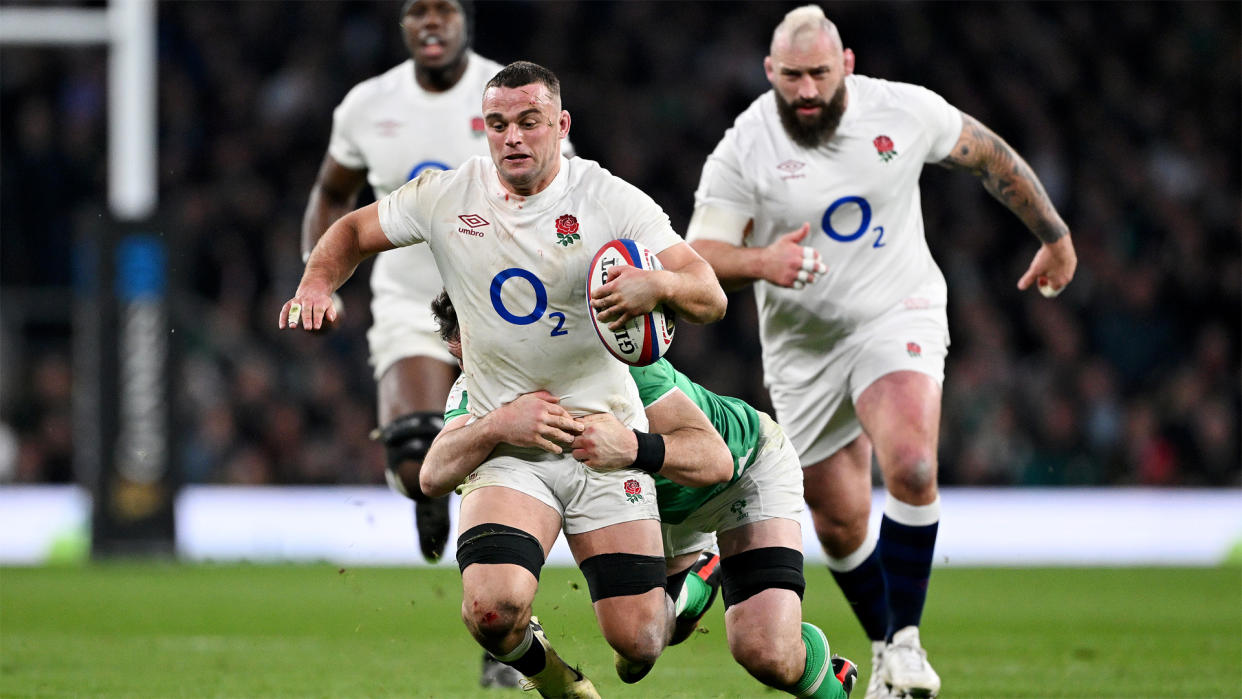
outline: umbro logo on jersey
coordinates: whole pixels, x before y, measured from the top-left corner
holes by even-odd
[[[893,142],[887,135],[879,135],[873,140],[873,144],[884,163],[889,162],[898,155]]]
[[[807,175],[798,172],[804,168],[806,164],[800,161],[792,160],[786,160],[775,167],[785,173],[780,178],[784,180],[803,178]]]
[[[459,219],[469,227],[459,227],[457,232],[467,235],[478,237],[484,237],[484,233],[473,229],[489,225],[489,222],[481,216],[474,214],[468,214],[464,215],[459,215]]]

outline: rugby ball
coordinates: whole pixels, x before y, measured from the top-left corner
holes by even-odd
[[[653,363],[665,355],[673,338],[675,327],[674,312],[659,305],[649,313],[630,320],[620,330],[614,331],[609,328],[609,323],[600,321],[591,302],[592,291],[608,282],[608,270],[621,264],[647,270],[663,269],[655,253],[641,243],[628,239],[611,240],[600,248],[589,264],[586,288],[588,311],[597,334],[604,346],[614,357],[631,366],[645,366]]]

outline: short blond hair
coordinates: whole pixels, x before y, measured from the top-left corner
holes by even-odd
[[[788,12],[774,30],[770,48],[770,52],[775,52],[776,44],[783,39],[791,44],[809,34],[822,31],[830,35],[839,46],[841,41],[837,28],[826,16],[822,8],[817,5],[803,5]]]

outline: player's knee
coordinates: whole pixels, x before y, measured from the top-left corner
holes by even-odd
[[[397,418],[375,431],[372,437],[384,444],[386,457],[386,480],[393,490],[405,496],[420,502],[429,499],[423,492],[419,483],[419,473],[421,465],[434,439],[443,426],[443,415],[436,412],[414,412]]]
[[[935,456],[924,449],[914,446],[897,451],[891,464],[885,470],[885,481],[887,489],[903,500],[902,494],[909,494],[911,499],[922,499],[936,488],[937,472]]]
[[[607,640],[612,648],[629,661],[641,664],[654,664],[666,646],[670,628],[668,619],[648,619],[647,621],[631,624],[623,633],[611,632]]]
[[[757,680],[765,685],[778,688],[784,688],[795,684],[801,676],[805,665],[805,657],[798,649],[787,644],[773,643],[771,638],[766,635],[741,633],[729,638],[730,650],[735,661]]]
[[[473,637],[486,648],[497,648],[517,629],[527,624],[530,616],[529,604],[506,595],[501,591],[487,591],[478,596],[468,592],[463,594],[462,619]]]
[[[544,560],[542,547],[534,536],[519,529],[496,523],[487,523],[470,528],[459,536],[457,544],[457,559],[463,578],[462,618],[467,627],[479,643],[487,648],[497,648],[516,630],[524,626],[529,619],[531,599]],[[490,584],[470,583],[480,579],[466,575],[466,569],[475,564],[505,564],[521,566],[535,579],[520,581],[509,578],[510,584],[495,584],[506,580],[492,576],[482,578]],[[514,571],[513,575],[524,576],[520,571]]]

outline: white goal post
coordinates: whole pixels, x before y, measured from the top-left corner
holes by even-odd
[[[154,214],[158,199],[157,185],[156,22],[155,0],[110,0],[107,9],[45,6],[0,7],[0,44],[27,45],[63,45],[104,44],[108,49],[108,207],[119,221],[137,221]]]

